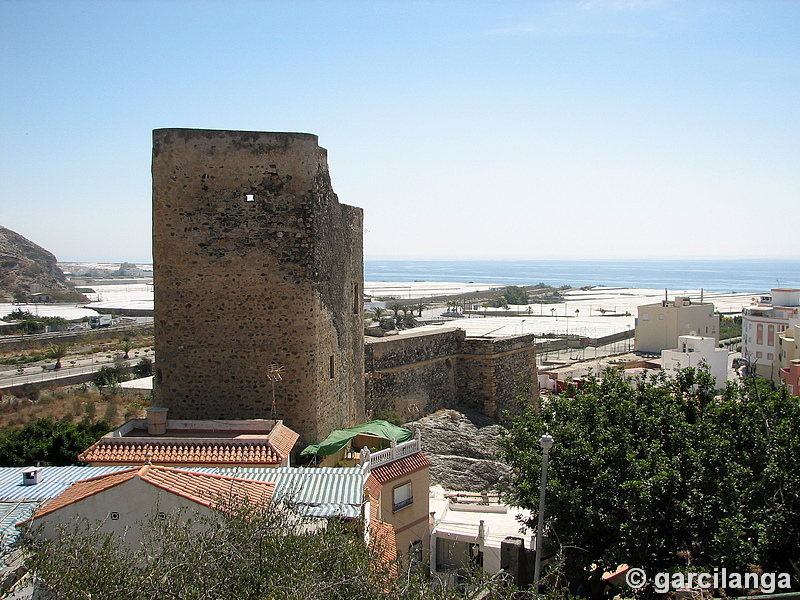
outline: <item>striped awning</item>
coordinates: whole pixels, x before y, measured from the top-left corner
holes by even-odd
[[[276,487],[272,499],[287,500],[295,504],[301,514],[308,516],[355,518],[359,517],[364,497],[363,493],[364,477],[361,467],[340,468],[334,467],[282,467],[278,468],[249,468],[217,469],[219,474],[275,483]]]

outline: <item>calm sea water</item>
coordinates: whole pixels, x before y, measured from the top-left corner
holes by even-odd
[[[723,292],[766,292],[775,287],[800,288],[800,259],[650,260],[388,260],[366,259],[364,263],[365,281],[437,281],[515,284],[535,284],[540,282],[555,286],[566,285],[576,286],[595,285],[657,289],[701,289]]]

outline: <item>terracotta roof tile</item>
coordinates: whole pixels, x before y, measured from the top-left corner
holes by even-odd
[[[79,456],[80,460],[93,464],[115,463],[130,464],[143,464],[148,457],[153,464],[167,464],[177,466],[183,466],[208,464],[219,465],[246,465],[250,466],[279,465],[289,453],[283,451],[294,443],[289,441],[292,436],[281,434],[279,437],[281,449],[276,448],[269,442],[244,442],[236,440],[226,440],[203,442],[187,439],[185,443],[155,439],[144,441],[121,438],[102,438],[85,451]]]
[[[74,483],[60,494],[43,505],[32,517],[35,518],[46,515],[67,505],[98,493],[120,484],[135,477],[139,469],[137,467],[125,470],[98,476],[80,481]]]
[[[370,521],[370,545],[378,553],[378,560],[384,567],[388,567],[391,577],[397,577],[397,552],[396,535],[393,527],[388,523],[372,518]]]
[[[252,504],[261,504],[270,500],[276,484],[268,482],[249,480],[221,475],[184,470],[167,467],[150,466],[143,468],[140,472],[141,479],[158,487],[210,507],[214,507],[221,501],[236,501],[244,499]]]
[[[108,474],[77,482],[43,506],[34,514],[33,518],[39,518],[70,504],[74,503],[139,476],[144,481],[162,489],[209,507],[215,507],[221,501],[246,499],[249,503],[258,504],[270,501],[276,484],[226,476],[151,465],[141,467]]]
[[[286,426],[280,425],[274,429],[269,438],[269,442],[270,444],[278,454],[285,457],[289,455],[300,435]]]
[[[421,451],[391,462],[380,465],[372,470],[368,479],[366,486],[370,494],[376,497],[372,492],[375,487],[375,482],[380,485],[420,469],[425,468],[430,466],[428,459]]]

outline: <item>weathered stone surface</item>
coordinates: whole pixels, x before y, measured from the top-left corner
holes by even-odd
[[[498,460],[499,440],[503,434],[504,428],[482,414],[474,412],[463,413],[453,410],[441,410],[415,421],[407,423],[403,427],[420,430],[423,449],[431,464],[431,483],[450,490],[465,491],[479,491],[497,488],[500,481],[509,471],[509,467]]]
[[[85,297],[67,284],[64,274],[58,266],[56,257],[50,252],[19,234],[0,225],[0,299],[27,299],[29,295],[35,291],[53,294],[56,301],[86,301]]]
[[[362,245],[363,215],[361,209],[340,204],[331,186],[326,151],[318,146],[317,137],[309,134],[181,129],[154,130],[153,165],[153,215],[156,352],[158,356],[154,401],[171,409],[171,418],[219,419],[272,418],[273,384],[267,375],[270,364],[282,366],[281,381],[274,382],[275,416],[302,435],[300,445],[322,439],[333,429],[351,426],[364,420],[363,379],[363,264]]]
[[[503,338],[466,338],[463,329],[447,328],[434,333],[426,332],[408,333],[390,338],[367,338],[365,352],[365,389],[367,414],[373,416],[384,411],[397,414],[401,419],[410,420],[443,408],[467,409],[479,412],[504,422],[519,412],[526,403],[536,403],[538,392],[534,351],[535,338],[532,334]]]

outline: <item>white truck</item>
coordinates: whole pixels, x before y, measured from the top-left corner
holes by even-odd
[[[113,324],[113,317],[110,315],[101,314],[99,315],[90,317],[89,322],[91,329],[109,327]]]

